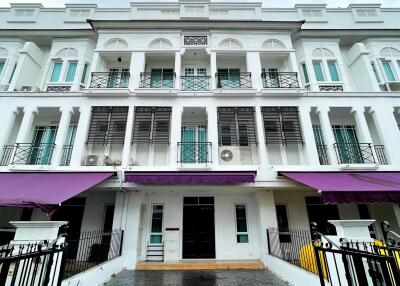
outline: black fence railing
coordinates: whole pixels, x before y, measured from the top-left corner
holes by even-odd
[[[327,151],[327,146],[325,145],[317,145],[317,150],[320,164],[323,165],[328,165],[329,163],[329,161]]]
[[[88,87],[93,88],[128,88],[129,84],[130,73],[128,71],[125,71],[121,72],[92,72],[91,77],[90,86]]]
[[[140,88],[174,88],[175,86],[175,76],[176,78],[175,72],[164,72],[160,73],[150,72],[142,72],[140,75]]]
[[[42,143],[38,144],[28,143],[15,143],[15,151],[11,163],[12,164],[38,165],[50,165],[52,157],[55,146],[55,144],[51,143]]]
[[[63,146],[61,162],[61,166],[69,166],[70,164],[71,157],[73,148],[74,145],[65,145]]]
[[[38,285],[57,286],[61,284],[62,272],[58,271],[62,262],[62,255],[65,249],[65,244],[49,243],[45,241],[36,243],[26,244],[5,245],[0,248],[0,285],[8,285],[12,286],[17,285]]]
[[[350,163],[355,164],[371,164],[376,163],[376,161],[372,150],[373,146],[371,143],[335,143],[334,146],[339,164],[346,164]]]
[[[387,165],[388,163],[386,158],[384,145],[374,145],[376,155],[378,163],[381,165]]]
[[[182,142],[178,142],[178,158],[177,162],[180,164],[206,164],[212,162],[212,151],[211,146],[212,146],[211,142],[193,142],[188,143]]]
[[[301,87],[299,85],[298,76],[297,72],[262,72],[263,87],[266,88],[297,88]]]
[[[0,166],[6,166],[10,163],[14,148],[14,145],[4,145],[3,150],[2,156],[0,162]]]
[[[65,256],[64,265],[62,270],[63,274],[63,279],[73,276],[113,258],[120,256],[122,251],[123,237],[123,230],[119,229],[115,229],[110,232],[96,231],[89,231],[85,232],[68,234],[67,239],[68,246],[65,252]]]
[[[236,74],[220,73],[216,73],[217,88],[252,88],[252,82],[251,73],[249,72],[241,72]]]
[[[211,89],[210,85],[211,81],[211,77],[209,76],[181,76],[181,90],[186,91],[207,91]]]

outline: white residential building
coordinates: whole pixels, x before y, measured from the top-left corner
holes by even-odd
[[[178,261],[186,259],[251,260],[260,261],[289,281],[285,262],[269,254],[266,229],[279,229],[281,243],[292,229],[309,230],[310,222],[317,222],[322,233],[331,234],[334,230],[327,221],[331,219],[376,219],[370,232],[376,237],[382,237],[379,221],[390,221],[392,230],[400,232],[400,130],[400,9],[383,8],[378,5],[351,5],[347,8],[328,8],[324,5],[299,5],[286,9],[265,8],[258,2],[238,3],[182,0],[178,2],[133,2],[126,8],[99,8],[95,5],[69,4],[62,8],[46,8],[38,4],[13,4],[8,8],[0,8],[0,146],[0,206],[0,224],[3,240],[12,239],[9,220],[47,220],[46,212],[53,213],[52,219],[71,221],[71,231],[81,232],[99,230],[124,229],[124,241],[122,248],[123,266],[132,269],[148,260]],[[299,268],[300,277],[309,277]]]

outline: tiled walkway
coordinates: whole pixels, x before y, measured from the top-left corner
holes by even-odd
[[[110,286],[162,286],[166,285],[170,286],[174,285],[175,286],[286,286],[290,285],[284,282],[267,270],[202,270],[198,271],[123,271],[105,285]]]

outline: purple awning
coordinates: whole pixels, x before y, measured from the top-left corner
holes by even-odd
[[[239,184],[244,183],[254,183],[256,172],[129,172],[125,174],[125,181],[130,183],[143,184],[166,185],[189,185],[193,184],[204,185]]]
[[[400,203],[400,172],[281,172],[281,174],[295,181],[321,191],[322,196],[324,203],[366,203],[387,202]]]
[[[15,207],[39,207],[45,212],[50,213],[54,211],[59,204],[68,199],[94,186],[113,175],[115,173],[0,173],[0,206]]]

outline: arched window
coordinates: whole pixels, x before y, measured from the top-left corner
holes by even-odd
[[[312,53],[312,56],[315,57],[333,57],[335,56],[333,52],[328,49],[324,48],[319,48],[315,49]]]
[[[315,78],[317,82],[337,82],[341,81],[341,78],[337,61],[334,54],[331,50],[324,48],[315,48],[312,53],[313,60],[312,61]]]
[[[105,49],[112,50],[117,50],[126,49],[128,48],[128,44],[125,40],[118,38],[117,39],[113,39],[108,41],[104,46]]]
[[[396,81],[399,79],[400,75],[396,75],[396,70],[394,66],[397,64],[400,69],[400,52],[398,49],[391,47],[387,47],[380,50],[380,55],[385,58],[381,60],[381,62],[386,80],[389,81]]]
[[[169,40],[161,38],[160,39],[156,39],[154,40],[149,44],[149,48],[152,49],[162,50],[165,49],[172,49],[173,45],[172,44]]]
[[[262,46],[262,49],[270,50],[277,49],[285,49],[285,45],[281,41],[274,39],[269,39],[265,41]]]
[[[380,51],[380,55],[384,57],[400,57],[400,51],[398,49],[390,47],[386,47],[388,48],[384,48]]]
[[[242,49],[243,47],[241,43],[237,40],[233,39],[224,39],[226,40],[222,40],[219,45],[219,48],[226,49]]]
[[[56,53],[56,57],[59,58],[67,58],[65,57],[72,58],[72,57],[76,58],[80,55],[79,54],[77,50],[73,48],[65,48]]]
[[[48,81],[51,83],[59,83],[57,82],[71,83],[74,81],[76,72],[78,65],[78,58],[79,54],[77,50],[73,48],[64,48],[55,54],[56,59],[52,60],[51,72]],[[62,69],[63,65],[66,65],[66,69]]]

